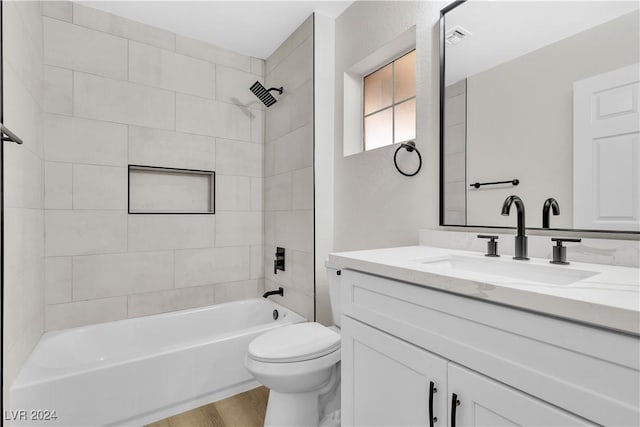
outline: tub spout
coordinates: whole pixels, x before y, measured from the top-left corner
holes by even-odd
[[[278,295],[282,296],[284,295],[284,291],[282,287],[279,287],[278,290],[276,290],[268,291],[263,294],[263,298],[266,298],[271,295]]]

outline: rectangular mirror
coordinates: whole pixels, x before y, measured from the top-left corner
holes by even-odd
[[[640,233],[640,116],[639,105],[640,79],[640,1],[510,1],[457,1],[441,11],[440,26],[440,226],[513,227],[516,219],[500,215],[503,200],[513,193],[525,202],[528,228],[542,228]],[[546,201],[547,220],[542,219]]]

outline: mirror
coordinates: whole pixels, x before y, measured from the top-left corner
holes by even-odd
[[[616,231],[630,233],[640,232],[640,114],[639,110],[640,74],[640,3],[623,1],[465,1],[457,1],[442,10],[440,22],[440,167],[440,225],[488,227],[514,227],[516,218],[500,215],[502,203],[511,194],[519,195],[526,204],[526,227],[570,230]],[[543,223],[543,206],[550,197],[556,201],[560,214],[554,215],[553,203],[548,202],[548,224]]]

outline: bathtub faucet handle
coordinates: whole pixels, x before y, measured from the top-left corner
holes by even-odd
[[[275,258],[274,263],[274,275],[277,274],[277,270],[284,271],[285,271],[285,248],[281,247],[277,247],[276,250]]]

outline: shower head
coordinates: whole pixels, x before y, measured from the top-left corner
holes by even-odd
[[[283,87],[266,89],[258,80],[249,88],[260,100],[262,102],[268,107],[272,105],[278,101],[271,95],[270,91],[278,91],[281,95],[283,92]]]

